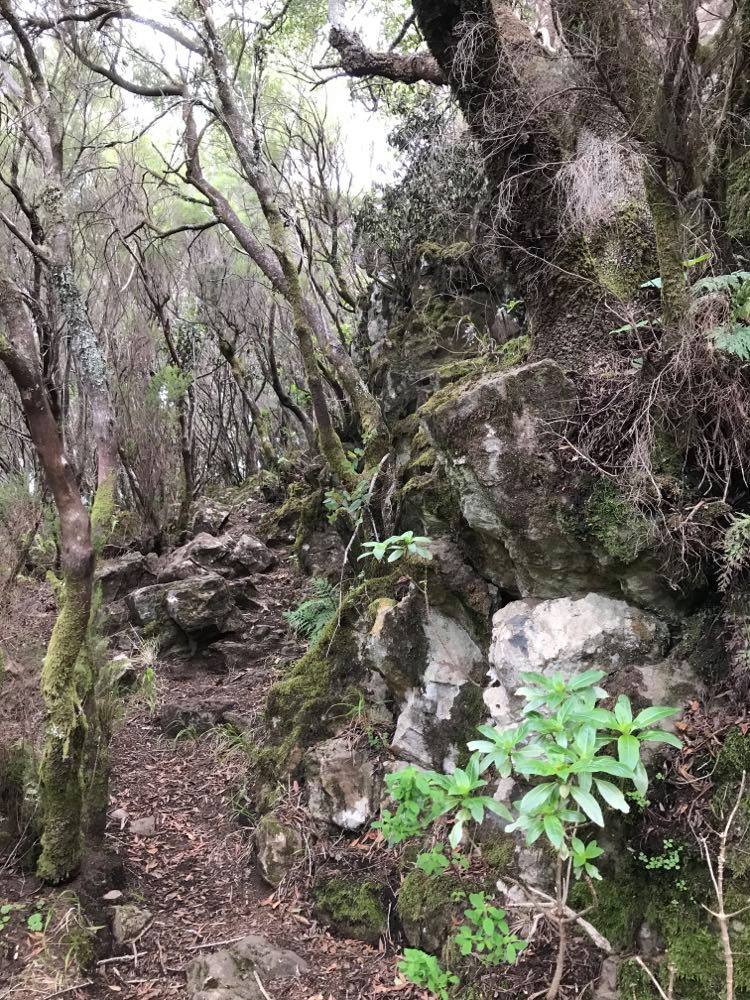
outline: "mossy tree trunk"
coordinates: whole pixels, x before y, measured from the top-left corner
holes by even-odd
[[[0,0],[0,12],[16,39],[22,57],[17,63],[26,103],[24,120],[43,178],[34,258],[46,266],[90,411],[97,459],[97,481],[90,516],[86,512],[43,385],[33,326],[16,290],[6,281],[6,322],[27,367],[24,378],[34,386],[32,409],[26,409],[25,389],[21,390],[27,422],[33,413],[41,425],[35,438],[43,467],[53,493],[61,522],[62,576],[58,590],[59,610],[44,663],[42,685],[47,721],[40,779],[43,828],[39,874],[48,881],[63,882],[77,870],[82,852],[83,762],[103,759],[98,749],[102,741],[96,697],[95,623],[92,614],[92,591],[95,556],[101,549],[113,523],[119,459],[118,438],[106,363],[75,276],[72,230],[68,208],[64,156],[65,142],[59,106],[50,93],[42,65],[30,37],[10,0]],[[11,350],[6,362],[18,385],[23,372]],[[106,785],[106,773],[97,772],[97,783]]]
[[[83,799],[82,764],[87,727],[77,686],[77,664],[86,644],[91,607],[94,556],[89,517],[80,497],[72,465],[65,453],[63,442],[49,404],[35,343],[33,328],[20,291],[5,278],[0,277],[0,313],[7,329],[7,336],[0,334],[0,356],[18,387],[27,425],[58,511],[60,529],[61,577],[58,587],[58,612],[42,670],[42,690],[46,713],[46,726],[40,771],[42,847],[38,870],[41,877],[56,884],[73,876],[80,865],[82,846],[81,820]]]

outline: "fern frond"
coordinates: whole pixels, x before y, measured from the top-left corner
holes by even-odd
[[[745,568],[750,557],[750,514],[735,515],[725,533],[723,543],[723,564],[720,575],[719,584],[721,590],[726,591],[737,573]]]
[[[731,324],[714,329],[710,334],[716,348],[734,356],[744,361],[750,361],[750,325]]]
[[[736,271],[731,273],[714,276],[708,276],[701,279],[691,286],[691,291],[695,294],[700,294],[721,291],[735,291],[745,282],[750,280],[750,271]]]
[[[298,636],[314,641],[334,618],[338,610],[338,591],[327,579],[316,578],[311,581],[313,593],[312,597],[302,602],[294,609],[284,614],[285,619],[292,629]]]

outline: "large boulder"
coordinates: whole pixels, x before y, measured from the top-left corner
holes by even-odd
[[[267,571],[275,563],[275,557],[263,542],[246,532],[237,538],[227,534],[217,537],[202,532],[185,545],[173,551],[159,571],[158,582],[168,582],[190,578],[202,571],[214,573],[226,577],[241,577]]]
[[[123,598],[132,591],[145,586],[154,579],[149,567],[149,561],[146,556],[139,552],[131,552],[117,558],[104,561],[97,568],[95,580],[101,589],[103,603],[107,605]]]
[[[193,960],[187,968],[187,996],[192,1000],[265,1000],[269,996],[264,987],[275,980],[297,978],[308,970],[308,964],[294,952],[276,947],[266,939],[257,935],[250,935],[226,948],[205,954]]]
[[[701,684],[686,661],[665,658],[669,635],[666,625],[656,616],[619,600],[593,593],[583,596],[541,601],[524,600],[512,602],[496,613],[493,619],[493,637],[489,655],[491,684],[483,695],[495,723],[504,727],[518,720],[522,704],[514,692],[521,684],[521,673],[561,674],[568,678],[582,671],[594,668],[605,670],[610,676],[607,682],[608,690],[624,692],[645,703],[681,705],[687,698],[700,693]]]
[[[435,394],[419,411],[446,474],[460,500],[461,512],[468,528],[465,541],[476,569],[506,592],[520,596],[555,597],[575,592],[598,591],[626,596],[642,605],[673,609],[676,596],[663,580],[659,559],[650,552],[648,524],[622,497],[610,495],[611,487],[604,483],[604,495],[598,498],[608,508],[603,513],[586,504],[597,499],[595,478],[583,463],[563,467],[559,459],[559,430],[575,416],[576,398],[573,384],[556,362],[546,360],[450,385]]]
[[[334,738],[318,744],[307,756],[305,764],[309,801],[307,805],[313,818],[349,831],[360,829],[375,817],[379,800],[380,780],[373,763],[365,752],[351,747],[345,738]]]
[[[202,496],[193,506],[191,518],[191,533],[195,535],[206,533],[213,535],[219,535],[225,527],[230,517],[230,510],[225,506],[217,501]]]
[[[225,582],[219,575],[207,574],[204,576],[191,578],[173,583],[168,587],[165,598],[166,611],[170,618],[186,635],[208,637],[212,635],[218,636],[226,631],[232,631],[229,621],[235,609],[230,592]]]
[[[169,583],[162,583],[139,589],[128,595],[126,601],[132,623],[140,628],[158,636],[164,645],[175,641],[185,635],[197,640],[210,641],[224,634],[236,631],[240,623],[231,592],[226,583],[219,575],[209,573]]]

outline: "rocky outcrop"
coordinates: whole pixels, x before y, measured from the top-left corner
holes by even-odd
[[[336,738],[318,744],[306,759],[305,764],[308,792],[308,807],[311,814],[316,820],[350,831],[358,830],[374,819],[379,801],[380,779],[372,762],[366,752],[351,747],[345,738]]]
[[[292,951],[278,948],[261,936],[251,935],[226,948],[205,954],[191,962],[187,969],[187,996],[192,1000],[265,1000],[268,996],[264,986],[279,979],[295,978],[305,973],[308,967],[307,962]]]
[[[663,704],[679,706],[702,691],[702,685],[687,662],[666,656],[669,635],[667,627],[657,616],[621,601],[597,594],[543,601],[525,600],[512,602],[496,613],[493,619],[493,636],[489,655],[491,684],[483,694],[495,723],[503,727],[518,720],[522,703],[514,693],[521,684],[521,673],[561,674],[567,678],[591,668],[603,669],[610,675],[604,684],[611,693],[622,692],[645,704]]]
[[[185,545],[172,552],[158,572],[157,582],[161,583],[187,579],[202,571],[209,572],[225,577],[244,577],[269,570],[275,562],[275,557],[263,542],[246,532],[235,538],[229,534],[215,537],[207,533],[201,533]]]
[[[576,399],[573,383],[556,363],[546,360],[451,385],[436,393],[420,412],[445,472],[460,499],[461,514],[466,525],[465,542],[473,565],[487,578],[508,593],[519,596],[556,597],[576,592],[599,591],[625,596],[642,605],[673,609],[676,596],[663,579],[659,562],[650,552],[648,523],[620,497],[610,495],[611,487],[606,484],[598,498],[594,476],[583,465],[563,466],[559,459],[559,436],[575,413]],[[607,508],[602,515],[597,502]]]

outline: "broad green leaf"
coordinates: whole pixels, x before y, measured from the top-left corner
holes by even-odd
[[[614,708],[614,714],[619,725],[623,726],[631,724],[633,720],[632,714],[632,710],[629,698],[621,694],[618,698]]]
[[[549,840],[558,852],[562,851],[564,846],[564,829],[562,824],[556,816],[552,815],[545,815],[543,819],[544,830]]]
[[[630,810],[623,794],[613,783],[600,779],[595,779],[596,786],[603,799],[613,808],[623,813],[628,813]]]
[[[642,710],[634,719],[634,727],[641,729],[646,729],[651,727],[656,723],[677,714],[678,710],[677,708],[661,706],[653,706]]]
[[[573,787],[570,793],[586,815],[599,826],[604,826],[604,821],[601,809],[593,795],[579,788]]]
[[[619,737],[617,742],[619,759],[624,765],[634,771],[640,760],[640,746],[639,742],[635,737],[628,735],[624,735]]]
[[[555,783],[544,783],[535,787],[524,796],[519,805],[520,811],[526,813],[533,813],[546,804],[556,789]]]
[[[638,735],[638,739],[644,742],[663,743],[674,747],[678,749],[682,749],[682,741],[674,734],[659,730],[646,730]]]

